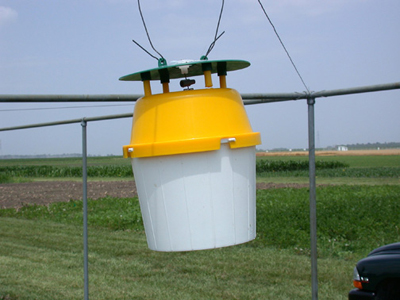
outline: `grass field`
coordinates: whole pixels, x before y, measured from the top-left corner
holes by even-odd
[[[316,161],[339,161],[349,165],[351,167],[367,168],[376,167],[387,167],[400,166],[400,155],[358,155],[346,156],[342,155],[340,156],[316,156]],[[309,156],[282,156],[276,155],[274,156],[257,156],[257,160],[263,159],[275,161],[278,160],[286,161],[290,160],[307,161]]]
[[[268,247],[257,247],[239,246],[213,250],[177,253],[158,253],[147,249],[143,232],[115,231],[98,228],[89,228],[89,291],[91,299],[311,299],[309,258],[304,255],[295,255],[289,251]],[[1,227],[7,233],[2,235],[1,260],[2,265],[0,295],[9,295],[14,298],[4,299],[83,299],[82,244],[81,227],[42,221],[35,221],[4,218]],[[344,299],[347,292],[351,287],[351,279],[354,260],[347,261],[334,258],[319,259],[319,289],[321,299]]]
[[[89,262],[90,296],[94,299],[311,299],[311,278],[309,251],[308,188],[284,188],[257,191],[257,237],[255,241],[238,246],[212,250],[180,253],[158,253],[147,249],[137,198],[114,199],[106,198],[89,202]],[[317,175],[317,183],[325,182],[336,185],[317,187],[318,246],[319,256],[318,263],[319,297],[323,299],[347,299],[347,293],[352,287],[352,271],[356,262],[375,247],[400,240],[398,213],[400,209],[400,184],[399,179],[400,155],[378,156],[364,156],[325,156],[316,158],[326,161],[338,161],[348,165],[347,173],[340,169],[339,176],[333,175],[337,170],[321,170],[327,174]],[[55,203],[48,206],[29,206],[19,210],[7,209],[0,210],[0,299],[83,299],[82,204],[81,200],[63,203]],[[79,167],[81,160],[75,158],[65,159],[0,161],[0,167],[28,166]],[[266,172],[257,176],[258,181],[307,182],[307,174],[299,171],[283,171],[279,176]],[[119,157],[89,158],[89,166],[114,168],[130,165],[130,161]],[[268,157],[262,158],[276,161],[305,160],[308,157]],[[31,177],[27,180],[42,180],[47,177]],[[109,176],[101,180],[111,180]]]
[[[0,160],[0,167],[13,166],[44,166],[42,165],[60,167],[64,166],[75,167],[82,167],[82,158],[78,157],[67,157],[65,158],[38,158],[14,159],[10,159]],[[110,156],[102,157],[98,156],[90,157],[90,155],[87,159],[88,166],[118,166],[123,165],[130,166],[131,164],[129,159],[126,159],[121,156]]]

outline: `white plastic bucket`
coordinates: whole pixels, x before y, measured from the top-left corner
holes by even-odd
[[[220,150],[185,154],[138,158],[131,159],[149,248],[158,251],[186,251],[208,249],[229,246],[244,243],[254,239],[256,235],[256,198],[255,175],[255,147],[248,147],[232,149],[226,144],[222,144]]]

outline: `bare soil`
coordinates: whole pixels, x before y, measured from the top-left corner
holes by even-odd
[[[27,205],[37,204],[38,205],[47,205],[53,202],[65,202],[71,200],[82,200],[83,188],[82,182],[70,181],[41,181],[39,182],[34,182],[10,184],[0,184],[0,208],[18,208]],[[125,198],[138,196],[135,184],[133,180],[129,181],[89,181],[87,193],[89,199],[99,199],[107,196]],[[348,156],[371,155],[400,155],[400,149],[382,149],[382,150],[320,151],[315,152],[317,156],[337,156],[344,155]],[[257,189],[265,189],[291,187],[296,188],[307,187],[309,184],[295,184],[257,183]],[[308,151],[302,152],[286,152],[262,153],[258,152],[256,156],[303,156],[308,155]]]
[[[41,181],[37,182],[0,184],[0,208],[18,208],[27,205],[47,205],[54,202],[66,202],[70,200],[82,200],[83,196],[83,186],[82,182],[68,181]],[[87,195],[89,199],[96,199],[103,198],[107,196],[125,198],[134,197],[138,195],[134,181],[131,181],[92,181],[88,182]],[[257,183],[257,189],[281,188],[288,187],[299,188],[308,186],[308,184],[287,184],[265,183]]]

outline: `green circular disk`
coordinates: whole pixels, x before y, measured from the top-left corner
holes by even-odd
[[[166,65],[156,68],[138,72],[120,77],[119,80],[126,81],[160,80],[166,77],[165,76],[169,79],[190,77],[194,76],[203,75],[203,70],[211,70],[211,73],[224,73],[241,69],[248,67],[251,64],[247,61],[241,60],[194,60],[192,61],[188,60],[186,61],[177,63],[177,64]],[[182,74],[181,67],[189,66],[187,70],[187,74]]]

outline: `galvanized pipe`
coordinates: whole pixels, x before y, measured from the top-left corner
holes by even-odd
[[[311,94],[313,98],[324,97],[336,96],[353,94],[362,93],[374,92],[381,91],[397,89],[400,89],[400,82],[396,82],[394,83],[382,84],[378,85],[374,85],[358,87],[349,88],[345,89],[327,90],[322,91],[318,92],[314,92]]]
[[[87,300],[89,299],[89,286],[88,263],[88,225],[87,190],[87,122],[85,118],[81,119],[82,133],[82,163],[83,185],[83,232],[84,254],[84,299]]]
[[[0,102],[13,103],[28,103],[67,102],[130,102],[135,101],[143,95],[130,95],[132,94],[124,95],[101,94],[85,95],[73,95],[75,94],[67,95],[59,95],[45,94],[37,95],[5,94],[0,96]]]
[[[400,89],[400,82],[374,85],[332,90],[325,90],[317,92],[307,93],[306,92],[300,93],[296,92],[290,93],[265,93],[243,94],[241,96],[245,103],[249,101],[249,104],[283,101],[306,99],[310,97],[316,98],[362,93],[382,91],[387,90]],[[144,95],[121,94],[107,95],[50,95],[24,95],[4,94],[0,96],[0,102],[11,103],[29,103],[52,102],[54,103],[61,102],[134,102]],[[253,102],[254,99],[257,102]]]
[[[306,99],[307,95],[306,93],[299,93],[295,92],[293,93],[259,93],[245,94],[241,94],[242,99],[247,100],[273,100],[282,101],[291,100]]]
[[[269,99],[265,98],[263,99],[254,99],[250,100],[244,99],[243,100],[244,105],[248,105],[259,104],[267,103],[282,102],[292,100],[300,100],[298,99],[283,99],[285,98],[279,99]]]
[[[83,119],[70,119],[72,120],[67,120],[51,122],[41,123],[26,125],[16,126],[10,127],[0,128],[0,131],[8,131],[15,130],[32,128],[43,127],[58,125],[62,125],[76,123],[81,123]],[[133,116],[132,112],[125,114],[121,114],[102,116],[85,118],[86,122],[93,121],[109,120],[111,119],[128,118]]]
[[[316,204],[316,180],[315,173],[316,175],[315,156],[315,116],[314,112],[315,98],[311,97],[307,99],[308,109],[308,128],[309,150],[309,201],[310,213],[309,211],[310,219],[310,234],[311,256],[311,266],[312,288],[312,299],[314,300],[318,299],[318,286],[317,263],[317,227]]]

